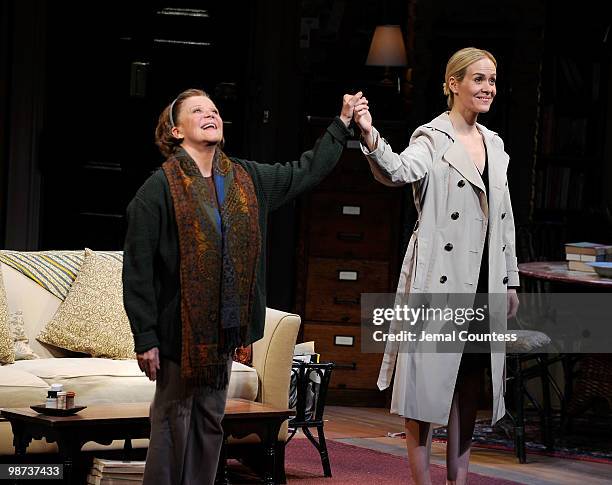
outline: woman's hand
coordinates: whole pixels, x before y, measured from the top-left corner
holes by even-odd
[[[343,122],[347,128],[353,118],[354,112],[357,106],[362,106],[364,101],[367,106],[367,101],[363,97],[363,93],[360,91],[353,95],[347,94],[343,95],[343,103],[340,118]]]
[[[160,368],[159,353],[159,349],[155,347],[145,352],[137,354],[137,359],[139,367],[146,375],[151,381],[155,381],[157,377],[157,372]]]
[[[363,96],[360,101],[356,105],[354,111],[354,116],[355,122],[360,129],[363,136],[366,137],[370,136],[372,131],[372,117],[369,111],[368,100]]]
[[[361,102],[356,105],[354,111],[354,119],[361,132],[362,137],[371,152],[376,149],[376,144],[373,136],[372,127],[372,118],[366,97],[359,101],[364,101],[366,102]]]
[[[519,305],[519,301],[515,288],[507,289],[507,318],[514,318],[517,313]]]

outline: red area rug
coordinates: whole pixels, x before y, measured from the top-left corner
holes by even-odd
[[[295,439],[287,445],[285,466],[288,485],[354,485],[359,484],[382,485],[409,485],[414,483],[411,479],[407,458],[388,454],[331,440],[327,441],[333,477],[329,478],[324,477],[320,459],[318,453],[312,444],[305,439]],[[244,470],[234,466],[230,463],[230,474],[229,478],[232,485],[256,483],[257,478]],[[517,485],[517,482],[488,477],[470,472],[469,477],[469,485]],[[446,478],[446,469],[440,466],[432,465],[431,469],[433,483],[444,483]]]
[[[298,439],[290,442],[286,450],[286,471],[288,484],[305,485],[318,484],[341,485],[370,484],[383,485],[407,485],[415,483],[411,480],[407,457],[401,457],[342,443],[337,441],[327,441],[333,477],[329,478],[324,478],[319,455],[311,443],[304,439]],[[470,472],[469,477],[469,485],[511,485],[517,482],[488,477]],[[431,470],[433,483],[444,483],[446,476],[446,469],[440,466],[432,465]]]

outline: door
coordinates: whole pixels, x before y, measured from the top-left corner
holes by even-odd
[[[182,90],[194,87],[203,89],[213,96],[224,118],[224,128],[229,150],[234,156],[243,153],[245,84],[250,48],[251,2],[164,2],[164,6],[112,0],[106,2],[54,3],[47,13],[47,52],[45,121],[41,141],[42,203],[40,247],[47,249],[122,249],[125,228],[125,208],[138,188],[163,161],[154,144],[154,131],[159,113]]]

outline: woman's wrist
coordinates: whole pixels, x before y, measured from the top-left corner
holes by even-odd
[[[367,146],[370,151],[374,151],[376,149],[376,145],[377,145],[376,141],[374,138],[374,133],[372,129],[371,128],[368,130],[362,130],[361,133],[361,138],[364,144]]]
[[[344,124],[348,129],[352,119],[353,118],[345,116],[342,114],[339,115],[340,119]]]
[[[373,130],[371,126],[368,130],[361,129],[361,135],[364,139],[369,138],[372,136],[373,132]]]

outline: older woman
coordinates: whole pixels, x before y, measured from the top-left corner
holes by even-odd
[[[514,223],[506,175],[509,160],[500,137],[477,122],[478,115],[489,111],[496,93],[496,60],[490,52],[474,48],[465,48],[453,54],[446,67],[444,90],[450,110],[415,130],[407,149],[396,154],[372,125],[372,118],[365,102],[355,110],[355,120],[362,133],[363,147],[376,180],[388,185],[412,184],[419,219],[405,256],[398,288],[398,295],[422,293],[439,294],[507,293],[507,312],[502,313],[501,331],[505,328],[505,317],[516,314],[518,303],[515,287],[519,285],[515,248]],[[476,416],[480,377],[485,366],[491,365],[493,400],[493,423],[504,416],[504,346],[491,344],[484,353],[455,352],[441,353],[413,352],[415,346],[387,345],[379,379],[380,389],[388,387],[395,367],[391,411],[406,417],[407,445],[412,474],[417,484],[430,484],[429,462],[432,422],[448,425],[447,462],[447,483],[466,483],[472,435]]]
[[[228,157],[223,151],[223,120],[213,101],[202,90],[190,89],[182,93],[161,112],[156,131],[156,143],[167,160],[140,188],[127,208],[128,226],[125,243],[123,277],[125,306],[132,328],[139,365],[149,378],[156,381],[156,390],[151,409],[151,434],[144,479],[145,484],[213,484],[223,437],[222,425],[233,350],[262,338],[266,309],[265,274],[267,214],[318,183],[336,165],[350,132],[348,128],[355,107],[366,103],[361,94],[344,96],[341,114],[330,125],[312,150],[305,152],[298,161],[285,164],[262,164]]]

